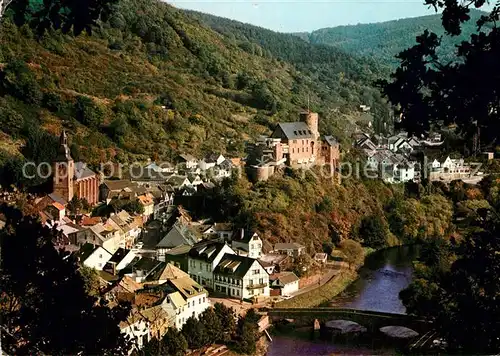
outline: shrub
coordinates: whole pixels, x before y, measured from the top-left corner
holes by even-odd
[[[91,128],[97,129],[102,123],[104,116],[103,110],[91,99],[87,97],[83,96],[79,96],[75,104],[76,117],[78,121],[87,126]]]

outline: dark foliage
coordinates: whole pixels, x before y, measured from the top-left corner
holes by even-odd
[[[1,323],[6,332],[2,332],[2,348],[13,354],[37,354],[41,352],[54,355],[78,354],[126,355],[128,350],[127,343],[118,326],[119,322],[127,318],[130,306],[119,305],[111,309],[85,292],[85,284],[78,270],[78,266],[75,259],[67,253],[56,250],[52,242],[57,239],[56,231],[43,226],[34,218],[26,216],[24,218],[18,210],[3,206],[2,211],[7,220],[5,228],[1,232],[2,261],[0,282],[2,294],[1,303]]]

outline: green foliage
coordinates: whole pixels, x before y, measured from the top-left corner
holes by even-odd
[[[359,230],[359,234],[363,241],[364,245],[369,247],[376,248],[381,248],[387,246],[387,237],[389,232],[385,221],[382,216],[378,215],[372,215],[362,218]]]
[[[498,252],[500,248],[499,230],[500,226],[497,215],[482,211],[475,222],[476,228],[461,244],[453,248],[438,240],[428,247],[423,259],[424,264],[416,269],[417,277],[400,295],[409,313],[432,319],[441,334],[447,339],[452,354],[458,350],[463,353],[486,354],[496,354],[500,349],[500,343],[498,338],[500,310],[497,299],[500,292],[500,285],[498,278],[500,259]]]
[[[181,356],[185,355],[188,348],[188,344],[182,333],[176,329],[171,326],[161,340],[153,338],[145,345],[143,349],[138,352],[139,355],[162,355],[177,356]]]
[[[99,277],[96,270],[89,267],[83,266],[79,268],[80,274],[84,282],[85,288],[86,293],[94,297],[99,297],[100,287]]]
[[[87,97],[83,96],[79,96],[76,100],[75,107],[76,119],[84,125],[88,126],[95,129],[99,128],[103,120],[104,114],[101,108],[91,99]]]
[[[181,332],[188,344],[189,348],[194,349],[198,349],[206,345],[210,342],[209,337],[207,333],[208,331],[203,323],[194,317],[189,317],[183,327]]]
[[[395,68],[398,64],[396,55],[414,44],[416,38],[425,28],[441,36],[445,34],[441,26],[441,15],[431,15],[372,24],[362,24],[319,29],[312,32],[298,35],[313,44],[322,44],[339,48],[349,53],[372,57]],[[475,10],[471,15],[471,20],[465,24],[462,35],[456,38],[444,37],[441,44],[438,54],[443,56],[443,59],[451,59],[457,45],[468,38],[476,29],[475,21],[484,13]]]
[[[97,22],[100,18],[104,19],[109,15],[112,5],[118,1],[114,0],[97,0],[89,1],[84,4],[68,0],[47,0],[43,1],[37,0],[13,0],[7,9],[7,14],[10,15],[19,26],[27,24],[37,32],[40,36],[51,29],[60,30],[65,33],[72,32],[75,36],[83,32],[92,33],[92,26],[97,24]]]
[[[356,267],[361,264],[364,260],[364,251],[361,245],[356,241],[347,239],[342,241],[341,240],[339,247],[343,254],[345,255],[346,261],[351,267]]]
[[[13,60],[6,65],[4,69],[0,73],[0,93],[11,95],[29,104],[39,105],[41,102],[43,94],[34,74],[25,62],[20,60]]]
[[[256,344],[259,337],[259,333],[258,322],[260,318],[256,313],[254,309],[249,309],[244,317],[240,316],[238,320],[237,333],[235,348],[239,353],[251,355],[255,353],[256,349]]]
[[[455,1],[442,1],[430,0],[426,2],[437,9],[443,9],[442,24],[446,37],[454,41],[467,35],[466,31],[474,25],[473,21],[467,22],[473,17],[477,20],[477,27],[469,38],[458,45],[449,58],[443,57],[439,52],[444,40],[436,33],[428,29],[418,36],[415,45],[400,53],[397,57],[400,61],[400,67],[391,75],[391,81],[380,82],[383,91],[392,103],[400,108],[400,113],[405,117],[400,124],[411,134],[420,134],[433,129],[440,129],[450,125],[456,126],[455,131],[470,144],[479,127],[481,131],[481,142],[496,142],[500,128],[498,117],[498,98],[496,91],[497,83],[494,79],[499,71],[495,63],[498,57],[496,47],[498,32],[497,21],[500,8],[496,4],[490,14],[470,10],[469,8],[482,8],[487,2],[459,3]]]
[[[7,224],[0,234],[2,251],[10,251],[2,254],[0,285],[2,292],[1,322],[3,330],[13,337],[8,337],[2,332],[2,349],[10,354],[77,354],[128,355],[129,348],[125,339],[117,325],[127,318],[131,306],[119,304],[109,309],[105,301],[100,301],[86,292],[85,280],[78,271],[77,259],[67,253],[55,248],[52,241],[57,239],[58,232],[40,224],[35,217],[22,216],[21,212],[3,205],[1,209]],[[61,337],[62,329],[65,336]]]

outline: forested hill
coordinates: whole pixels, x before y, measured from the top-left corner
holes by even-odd
[[[54,139],[63,126],[69,131],[75,158],[94,163],[107,159],[120,160],[154,157],[169,159],[181,150],[199,155],[210,150],[237,156],[243,155],[244,141],[271,129],[276,121],[294,121],[310,97],[311,109],[321,112],[321,130],[341,136],[347,131],[344,123],[351,123],[359,117],[358,108],[361,103],[371,105],[381,118],[388,116],[388,107],[372,83],[387,72],[370,60],[360,59],[328,46],[313,46],[291,35],[283,35],[250,26],[221,21],[217,31],[201,21],[200,16],[177,9],[163,2],[152,0],[120,0],[112,16],[89,36],[81,35],[76,37],[51,31],[38,41],[28,27],[16,28],[5,16],[0,32],[0,162],[3,166],[10,155],[18,154],[19,159],[50,160],[55,153]]]
[[[441,22],[441,15],[432,15],[371,24],[362,24],[319,29],[310,33],[297,33],[296,36],[313,44],[329,45],[343,50],[372,58],[393,66],[399,62],[393,57],[403,50],[414,45],[416,36],[422,33],[427,29],[439,35],[443,35],[444,31]],[[477,29],[476,22],[484,12],[472,10],[470,14],[471,20],[464,25],[462,35],[452,39],[448,35],[444,37],[439,53],[445,59],[449,59],[454,51],[455,45],[466,39]]]

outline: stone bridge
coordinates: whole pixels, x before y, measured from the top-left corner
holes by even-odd
[[[355,322],[365,327],[371,332],[377,332],[381,327],[388,326],[402,326],[413,330],[422,335],[432,329],[432,323],[413,316],[405,314],[389,313],[355,309],[328,307],[320,307],[316,308],[274,308],[267,311],[270,318],[274,321],[282,319],[293,319],[295,323],[303,325],[312,325],[316,319],[322,324],[331,320],[347,320]]]

